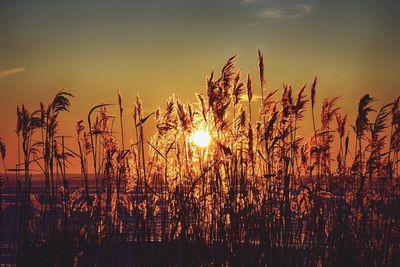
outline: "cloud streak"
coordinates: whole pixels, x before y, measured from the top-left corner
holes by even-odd
[[[252,99],[252,101],[260,101],[262,98],[262,96],[257,94],[253,94]],[[248,102],[248,98],[247,94],[243,94],[240,99],[240,102]]]
[[[269,8],[265,9],[260,12],[259,16],[265,18],[277,20],[292,20],[303,17],[312,12],[313,8],[311,5],[307,4],[296,4],[296,5],[286,8]]]
[[[0,70],[0,80],[1,80],[9,76],[17,74],[22,72],[26,70],[25,68],[15,68],[11,69],[5,70]]]

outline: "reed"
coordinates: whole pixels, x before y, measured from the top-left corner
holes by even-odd
[[[230,57],[216,76],[213,71],[206,81],[206,91],[197,95],[198,105],[182,102],[176,95],[168,99],[165,107],[146,114],[140,96],[135,98],[131,125],[134,131],[131,144],[125,144],[124,103],[122,94],[118,92],[117,116],[113,116],[113,104],[99,104],[90,109],[86,122],[81,120],[76,123],[76,135],[70,148],[69,137],[61,134],[59,114],[70,109],[71,94],[62,89],[48,105],[41,103],[36,111],[30,113],[23,105],[17,108],[17,135],[18,163],[15,169],[16,176],[14,205],[3,205],[3,185],[9,175],[5,161],[5,144],[1,138],[0,147],[6,178],[0,181],[0,245],[12,247],[13,262],[19,265],[168,265],[230,265],[309,266],[323,263],[328,266],[371,265],[394,265],[399,256],[400,227],[398,200],[400,193],[398,181],[400,140],[399,98],[375,111],[372,105],[374,99],[368,93],[360,99],[353,133],[347,130],[347,116],[338,106],[338,97],[323,100],[317,127],[316,95],[317,77],[311,82],[310,95],[306,95],[306,84],[296,91],[290,84],[283,84],[282,89],[266,91],[264,55],[258,50],[258,71],[261,94],[258,117],[252,110],[257,104],[250,72],[242,83],[235,56]],[[32,193],[32,166],[42,170],[44,189],[42,193]],[[313,129],[310,136],[302,136],[306,110],[310,100]],[[79,164],[81,172],[78,183],[68,178],[68,167],[74,163]],[[198,131],[208,140],[205,146],[195,145]],[[154,122],[154,136],[146,134],[144,125]],[[350,151],[350,139],[354,140],[354,155]],[[12,227],[5,216],[12,216]],[[11,233],[4,234],[4,229],[13,229]],[[114,127],[115,119],[119,120],[119,125]]]

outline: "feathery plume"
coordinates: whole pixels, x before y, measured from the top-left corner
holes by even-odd
[[[22,127],[22,114],[20,110],[19,106],[17,106],[17,117],[16,132],[19,135],[21,133]]]
[[[299,90],[295,103],[293,107],[293,111],[297,120],[301,120],[304,117],[305,105],[307,102],[306,95],[304,95],[305,87],[306,89],[306,84],[304,84],[304,86]]]
[[[311,97],[312,109],[314,108],[315,104],[316,91],[316,87],[318,82],[317,76],[315,76],[311,87]]]
[[[335,97],[331,99],[324,99],[321,114],[321,124],[323,128],[329,128],[329,125],[333,118],[337,113],[339,109],[334,107],[338,97]]]
[[[346,115],[342,117],[340,114],[336,114],[335,117],[336,117],[337,127],[337,131],[339,134],[340,138],[343,138],[345,133],[345,128],[347,120],[347,113]]]
[[[358,138],[363,136],[364,135],[364,131],[368,129],[369,120],[368,119],[368,113],[374,111],[370,104],[374,101],[374,98],[373,98],[369,96],[371,95],[367,94],[361,98],[359,102],[358,111],[355,128],[356,134]]]
[[[4,142],[3,143],[3,139],[0,138],[0,153],[3,160],[5,159],[6,155],[6,146]]]
[[[247,76],[247,91],[248,101],[251,102],[253,96],[252,83],[249,72]]]
[[[258,50],[258,67],[260,82],[262,96],[262,100],[263,100],[264,94],[264,89],[265,81],[264,64],[264,60],[263,55],[260,50],[259,48]]]
[[[400,122],[400,96],[396,98],[396,99],[393,103],[391,112],[392,114],[392,125],[399,124]]]
[[[222,88],[223,86],[224,90],[228,90],[234,78],[235,73],[234,72],[235,63],[236,55],[235,55],[228,59],[228,60],[222,69],[221,74]]]
[[[240,71],[238,71],[235,78],[234,82],[233,93],[232,93],[234,101],[234,105],[238,104],[241,99],[242,93],[243,95],[245,88],[244,90],[244,85],[241,81],[240,83]]]

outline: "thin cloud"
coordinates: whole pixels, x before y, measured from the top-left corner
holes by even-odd
[[[291,20],[303,17],[312,12],[313,8],[311,5],[307,4],[296,4],[296,5],[286,8],[269,8],[262,10],[259,16],[265,18],[273,19],[278,20]]]
[[[26,70],[25,68],[12,68],[14,69],[2,70],[0,72],[0,80],[1,80],[9,76],[17,74],[22,72]]]
[[[250,23],[243,25],[242,28],[247,29],[247,28],[251,28],[257,26],[257,23]]]
[[[253,94],[252,99],[252,101],[260,101],[262,99],[261,95],[255,94]],[[248,98],[247,94],[245,94],[241,96],[240,101],[243,102],[248,102]]]

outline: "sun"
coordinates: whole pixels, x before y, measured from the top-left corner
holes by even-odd
[[[194,145],[198,146],[199,147],[204,148],[208,146],[211,140],[211,136],[210,136],[209,132],[203,129],[199,129],[193,133],[192,138]]]

